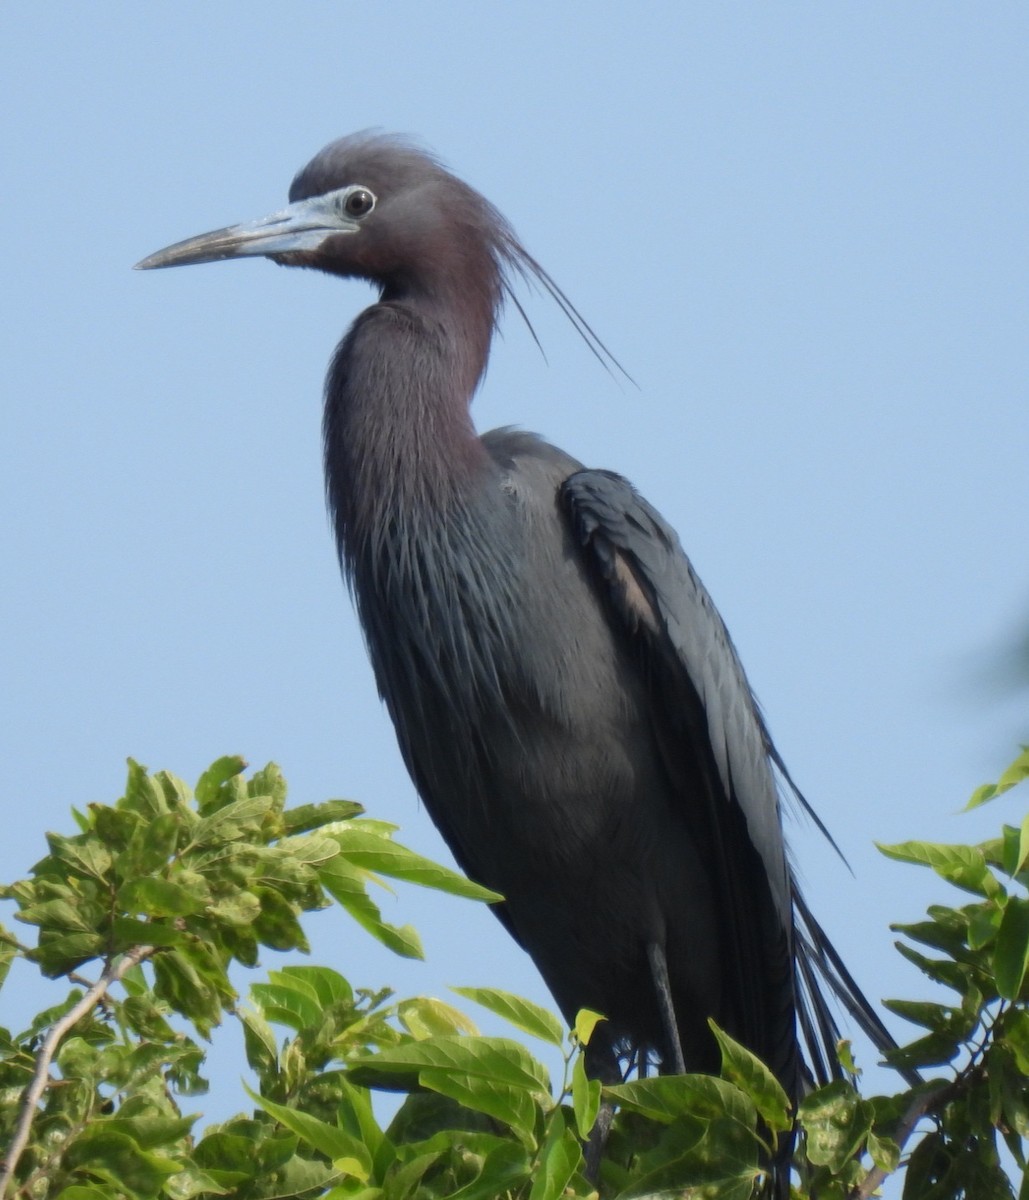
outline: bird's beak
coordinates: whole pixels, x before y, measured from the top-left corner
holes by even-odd
[[[357,232],[361,225],[340,211],[338,193],[329,193],[293,203],[281,211],[264,218],[202,234],[171,245],[143,259],[135,265],[136,269],[151,269],[194,264],[251,256],[276,257],[317,251],[330,236]]]

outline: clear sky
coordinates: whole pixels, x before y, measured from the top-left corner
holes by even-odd
[[[366,287],[252,260],[144,275],[131,264],[172,240],[280,208],[293,173],[329,139],[370,125],[420,136],[499,207],[640,385],[609,379],[546,300],[528,303],[547,361],[511,314],[474,411],[481,428],[513,423],[541,432],[588,464],[626,473],[672,522],[730,626],[785,760],[855,867],[852,880],[820,840],[801,828],[792,839],[811,901],[871,996],[926,994],[922,980],[892,951],[888,921],[914,918],[948,891],[930,876],[880,859],[871,841],[974,839],[1019,814],[1016,800],[975,817],[955,816],[973,786],[996,775],[1029,732],[1027,696],[1004,665],[1029,617],[1029,262],[1029,7],[945,3],[578,3],[33,4],[8,0],[0,10],[2,353],[0,671],[3,781],[0,879],[16,879],[42,854],[45,829],[71,830],[68,807],[119,796],[127,754],[190,778],[224,752],[282,764],[296,804],[344,794],[402,825],[406,842],[437,858],[446,854],[407,780],[377,697],[327,529],[320,476],[320,389],[335,340],[372,295]],[[487,913],[407,888],[386,909],[423,932],[429,963],[402,964],[336,914],[313,920],[315,955],[362,984],[441,994],[447,983],[487,983],[545,998],[531,966]],[[16,1025],[46,997],[28,985],[0,999],[0,1023]],[[241,1058],[224,1062],[211,1114],[237,1105]]]

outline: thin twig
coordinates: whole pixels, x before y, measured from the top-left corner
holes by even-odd
[[[902,1149],[913,1134],[918,1123],[922,1118],[936,1111],[967,1088],[974,1078],[981,1075],[981,1067],[971,1072],[965,1073],[946,1085],[915,1097],[898,1124],[893,1141]],[[875,1165],[860,1183],[849,1193],[849,1200],[869,1200],[891,1172]]]
[[[50,1079],[49,1069],[61,1040],[71,1027],[104,999],[112,984],[118,981],[131,968],[153,953],[154,947],[138,945],[107,966],[98,980],[66,1014],[53,1024],[36,1055],[36,1067],[32,1079],[23,1094],[17,1125],[7,1156],[0,1166],[0,1200],[6,1195],[7,1185],[13,1177],[18,1162],[28,1142],[38,1103]]]

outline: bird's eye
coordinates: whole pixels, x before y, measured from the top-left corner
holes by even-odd
[[[354,217],[362,217],[371,212],[375,205],[375,196],[368,190],[364,188],[357,188],[347,194],[343,203],[343,207],[347,215]]]

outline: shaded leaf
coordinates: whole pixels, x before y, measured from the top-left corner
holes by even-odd
[[[308,1144],[330,1159],[335,1165],[366,1182],[371,1174],[371,1160],[368,1150],[359,1139],[338,1126],[329,1124],[305,1112],[276,1103],[253,1092],[244,1085],[244,1089],[255,1103]]]
[[[998,993],[1006,999],[1013,1000],[1018,999],[1029,962],[1029,902],[1019,897],[1010,897],[1004,910],[996,940],[993,961]]]

